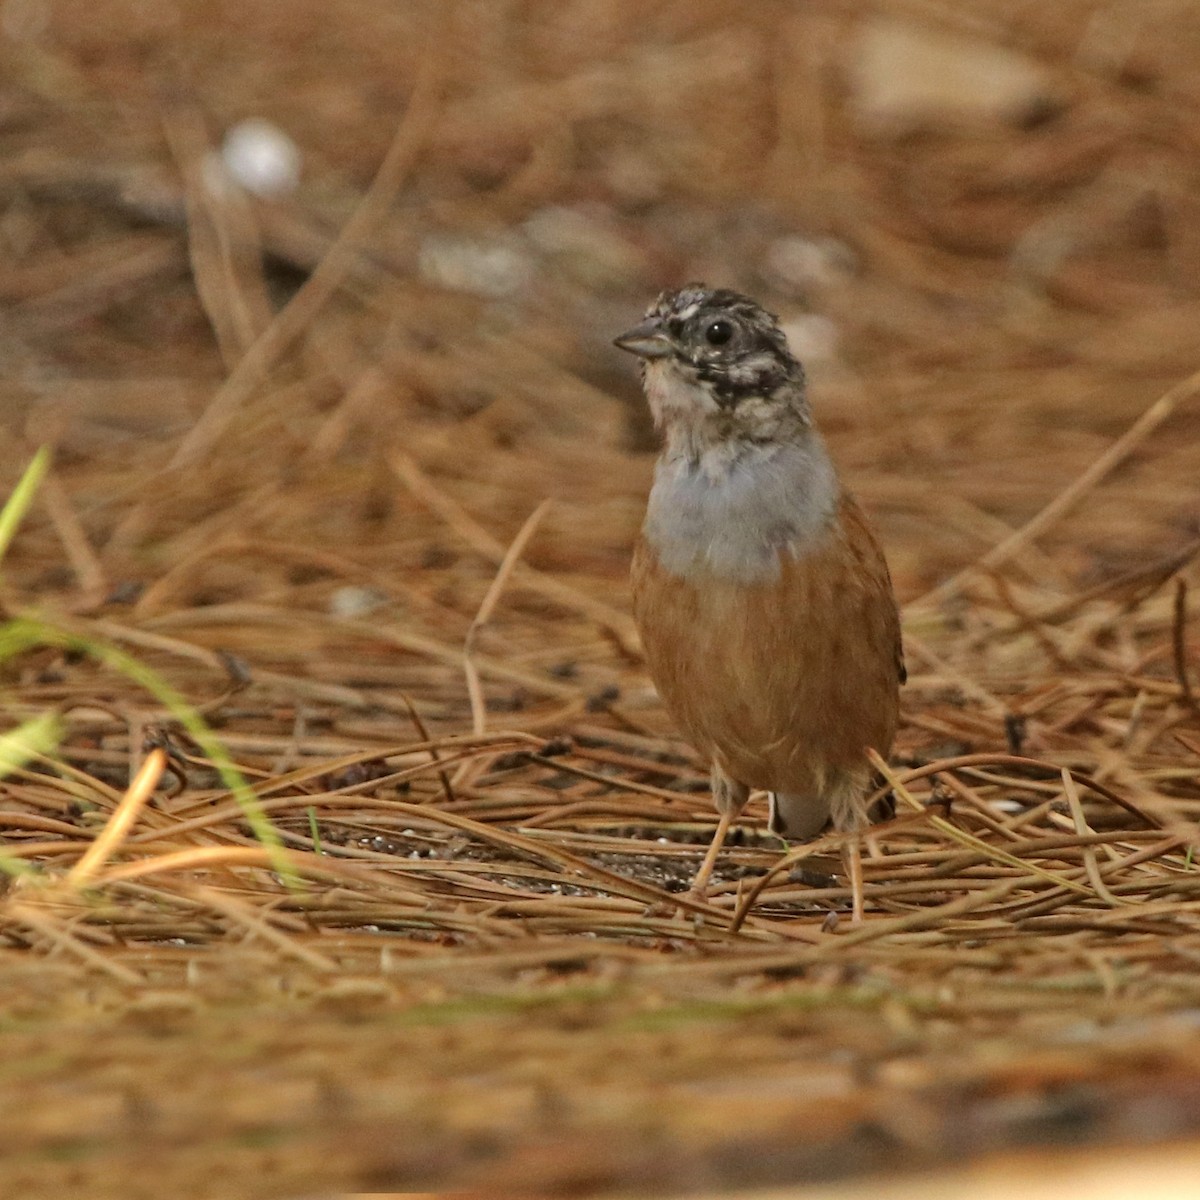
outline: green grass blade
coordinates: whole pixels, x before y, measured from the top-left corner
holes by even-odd
[[[57,712],[48,712],[30,720],[0,736],[0,777],[4,777],[17,767],[40,755],[48,754],[56,748],[62,736],[63,728],[61,718]]]
[[[251,789],[216,736],[196,710],[157,672],[115,645],[100,639],[72,632],[43,619],[25,616],[17,618],[0,627],[0,661],[38,646],[54,646],[67,651],[81,652],[119,672],[154,696],[172,715],[203,751],[242,810],[255,837],[271,854],[275,870],[292,888],[300,885],[299,877],[283,855],[282,841]]]
[[[4,556],[29,508],[40,485],[51,464],[51,454],[48,447],[43,446],[34,455],[13,492],[0,510],[0,560]]]
[[[0,735],[0,779],[37,756],[51,753],[61,740],[63,729],[61,718],[57,712],[47,712],[26,722],[14,729]],[[0,846],[0,872],[13,876],[30,873],[34,868],[22,859],[10,854]]]

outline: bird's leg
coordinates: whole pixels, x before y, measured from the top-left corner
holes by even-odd
[[[720,814],[716,831],[703,861],[695,877],[690,893],[691,898],[699,901],[703,899],[719,853],[726,839],[734,814],[728,812]]]
[[[861,852],[862,848],[861,836],[857,833],[844,847],[843,856],[852,891],[852,925],[861,925],[864,920],[864,898],[863,889],[864,885]]]
[[[717,828],[704,859],[698,871],[689,894],[692,899],[702,902],[718,857],[734,819],[745,805],[749,797],[749,787],[730,779],[719,766],[714,763],[711,774],[713,801],[719,815]]]

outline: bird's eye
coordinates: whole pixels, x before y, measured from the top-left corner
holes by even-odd
[[[732,324],[728,321],[723,319],[719,319],[712,322],[706,327],[704,335],[706,340],[710,345],[717,346],[726,344],[731,338],[734,332]]]

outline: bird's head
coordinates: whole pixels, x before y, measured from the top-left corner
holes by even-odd
[[[791,352],[777,318],[748,297],[729,289],[710,289],[701,284],[690,284],[676,291],[663,292],[648,311],[643,321],[614,340],[617,346],[640,357],[646,394],[657,426],[665,432],[668,443],[686,443],[690,454],[702,450],[706,444],[736,440],[761,443],[796,435],[810,425],[803,367]]]

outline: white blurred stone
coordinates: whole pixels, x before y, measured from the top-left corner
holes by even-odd
[[[781,322],[781,326],[794,356],[807,366],[818,366],[837,361],[839,339],[837,325],[829,318],[815,314],[803,314]]]
[[[268,121],[252,118],[238,123],[227,132],[221,148],[221,160],[227,174],[246,191],[264,198],[275,198],[294,191],[300,180],[301,158],[300,150],[288,135]]]
[[[852,250],[843,243],[831,238],[810,238],[800,235],[789,235],[777,239],[768,245],[764,256],[762,272],[767,282],[776,290],[795,295],[804,295],[815,289],[832,286],[854,271],[855,257]]]
[[[494,299],[506,297],[522,289],[533,276],[532,263],[518,240],[508,235],[469,238],[438,234],[425,237],[418,250],[418,270],[426,280],[444,288]]]
[[[388,602],[388,597],[378,589],[354,585],[346,585],[337,589],[330,595],[329,610],[332,616],[348,619],[352,619],[364,616],[378,609]]]
[[[565,206],[549,206],[534,213],[524,222],[523,231],[537,250],[556,261],[558,265],[579,282],[593,286],[621,286],[636,280],[643,264],[638,251],[604,219],[604,215]]]
[[[888,132],[898,132],[931,124],[967,120],[1017,121],[1054,99],[1054,90],[1049,73],[1026,55],[989,42],[891,18],[883,17],[866,20],[850,55],[849,74],[855,112],[865,125]]]

